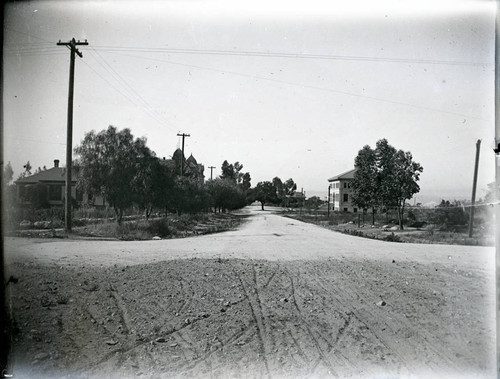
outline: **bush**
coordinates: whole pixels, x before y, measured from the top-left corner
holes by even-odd
[[[149,221],[149,231],[153,236],[166,237],[170,236],[171,234],[170,228],[169,228],[168,224],[168,220],[164,218],[160,219],[154,220]]]
[[[391,234],[385,237],[384,240],[390,242],[402,242],[400,237],[399,236],[394,234],[395,233],[391,233]]]

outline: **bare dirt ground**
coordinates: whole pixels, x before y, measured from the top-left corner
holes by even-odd
[[[495,377],[494,328],[494,249],[485,247],[398,244],[353,237],[250,208],[248,221],[236,231],[176,240],[142,242],[6,239],[7,279],[11,276],[18,280],[7,285],[15,327],[10,367],[16,378],[63,377],[73,378],[94,377],[229,377],[451,377]]]

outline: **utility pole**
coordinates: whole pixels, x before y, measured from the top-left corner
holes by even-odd
[[[500,3],[496,0],[495,39],[495,124],[495,195],[494,206],[495,210],[496,234],[496,260],[495,264],[496,290],[496,326],[497,336],[496,340],[497,374],[498,378],[500,374],[500,317],[498,317],[498,308],[500,304],[500,217],[500,132],[500,13]]]
[[[70,42],[63,42],[59,41],[56,45],[63,46],[67,46],[70,50],[70,61],[69,84],[68,100],[67,121],[67,135],[66,158],[66,182],[65,211],[65,227],[66,233],[70,233],[72,228],[71,203],[72,198],[71,193],[72,165],[72,141],[73,119],[73,100],[74,86],[75,54],[82,58],[83,56],[81,52],[75,47],[81,45],[88,45],[87,39],[83,42],[77,41],[73,38]]]
[[[216,167],[212,166],[209,166],[209,168],[211,171],[211,176],[210,178],[212,181],[213,177],[213,169]]]
[[[177,136],[182,136],[182,152],[181,169],[181,176],[183,176],[184,172],[184,158],[185,160],[184,153],[184,141],[185,137],[190,137],[190,135],[189,134],[181,133],[183,134],[178,133]]]
[[[473,224],[474,210],[476,191],[477,182],[478,170],[479,158],[480,152],[480,148],[481,140],[478,140],[476,144],[476,152],[475,165],[473,181],[472,197],[471,202],[470,218],[469,223],[469,238],[472,237],[473,231]]]
[[[330,213],[330,195],[331,183],[328,187],[328,201],[327,206],[328,204],[327,211],[327,216],[329,219]]]

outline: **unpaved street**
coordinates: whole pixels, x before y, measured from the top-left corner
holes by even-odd
[[[495,377],[494,334],[494,249],[457,246],[400,244],[358,238],[334,232],[253,208],[247,208],[248,220],[236,231],[183,239],[145,242],[6,239],[7,278],[12,274],[19,282],[7,284],[16,323],[12,359],[13,372],[18,377],[323,377],[329,376],[352,377],[396,376],[443,377]]]

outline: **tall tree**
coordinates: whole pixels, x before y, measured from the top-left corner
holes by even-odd
[[[5,166],[3,171],[3,175],[2,177],[4,186],[6,186],[10,184],[10,183],[13,179],[14,172],[13,171],[10,161]]]
[[[245,174],[240,171],[243,169],[243,165],[238,162],[238,161],[233,164],[229,164],[227,160],[225,160],[222,165],[221,168],[222,173],[220,176],[221,179],[226,179],[234,182],[235,183],[240,184],[243,182],[243,178]]]
[[[233,164],[229,164],[227,160],[225,160],[222,165],[221,168],[221,172],[222,172],[220,176],[221,179],[225,179],[233,181],[236,183],[236,176],[235,169]]]
[[[242,173],[243,165],[237,161],[233,164],[229,164],[227,160],[225,160],[221,167],[222,174],[220,175],[220,179],[227,180],[235,184],[237,184],[240,189],[245,192],[249,190],[251,186],[251,177],[248,172]]]
[[[253,198],[261,203],[261,209],[264,210],[264,204],[267,203],[274,203],[274,204],[278,202],[276,187],[274,186],[272,182],[268,181],[259,182],[253,191]]]
[[[398,150],[389,144],[385,138],[377,141],[375,150],[371,150],[369,146],[365,146],[358,154],[355,160],[356,173],[353,183],[353,198],[359,206],[364,207],[393,207],[397,208],[399,226],[403,230],[403,218],[406,201],[410,199],[414,194],[418,193],[420,189],[417,182],[423,169],[421,165],[413,160],[412,153]]]
[[[296,192],[297,186],[292,178],[290,178],[284,182],[278,177],[272,179],[272,183],[276,189],[276,196],[282,206],[285,206],[287,203],[287,199],[291,196]]]
[[[390,197],[394,199],[397,207],[399,226],[402,231],[403,227],[403,218],[406,201],[412,198],[412,196],[420,191],[420,186],[416,183],[419,179],[420,174],[423,170],[422,166],[418,163],[413,161],[412,153],[398,150],[394,158],[394,166],[393,185],[390,192]]]
[[[75,148],[75,152],[78,156],[81,173],[78,184],[80,188],[90,193],[102,194],[108,203],[114,208],[118,223],[121,224],[124,210],[132,205],[138,191],[132,187],[137,184],[138,161],[153,154],[146,148],[146,140],[142,138],[135,139],[128,128],[118,131],[116,127],[111,126],[97,134],[94,130],[86,134],[80,145]]]
[[[352,202],[363,210],[363,218],[367,209],[371,207],[372,211],[372,223],[374,223],[374,216],[377,205],[379,203],[377,187],[377,177],[378,173],[377,166],[377,161],[375,152],[370,146],[366,145],[358,153],[355,159],[355,169],[354,178],[352,184]]]
[[[242,179],[240,184],[240,188],[244,191],[248,191],[250,189],[251,185],[251,177],[248,171],[246,173],[242,175]]]
[[[283,206],[286,198],[286,193],[284,185],[282,181],[279,177],[275,177],[274,179],[273,177],[272,183],[276,189],[276,193],[277,197]]]

